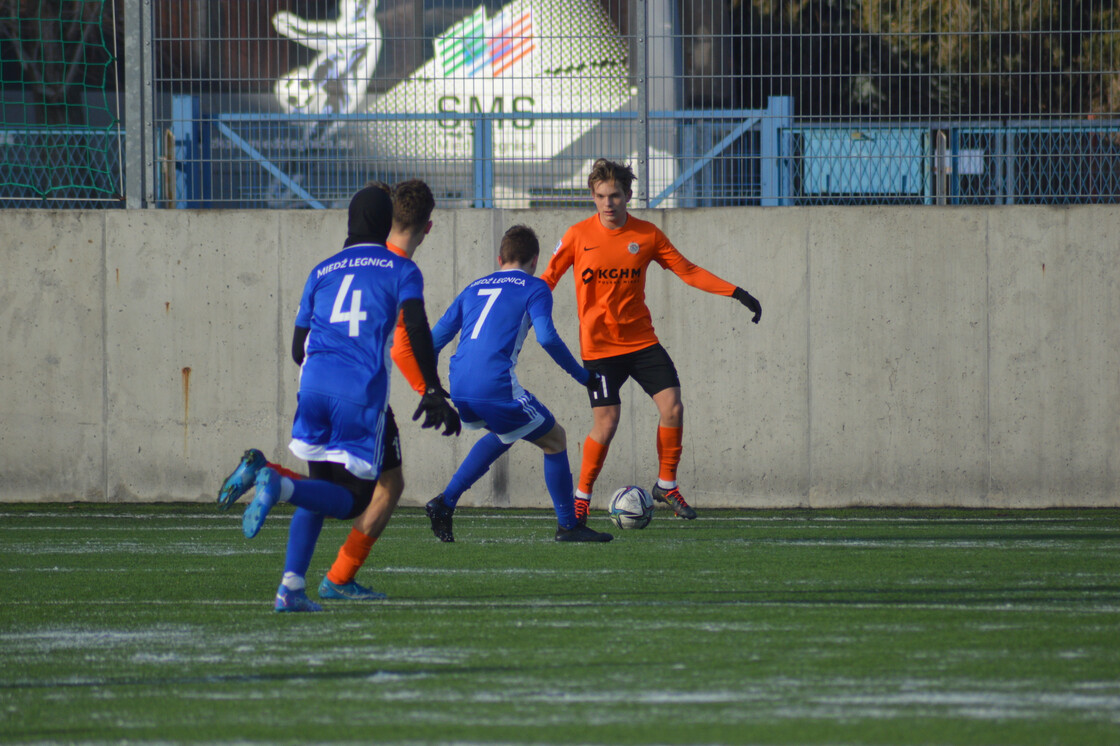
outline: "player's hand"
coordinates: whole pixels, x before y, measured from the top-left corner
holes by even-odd
[[[590,371],[590,376],[584,385],[593,399],[605,397],[607,393],[606,388],[606,379],[600,372]]]
[[[743,288],[737,287],[733,294],[733,298],[743,304],[746,308],[754,313],[752,320],[753,323],[758,324],[762,313],[761,303]]]
[[[430,388],[422,396],[419,405],[412,418],[414,422],[424,415],[424,419],[421,424],[421,428],[435,428],[444,427],[442,434],[446,436],[457,435],[461,432],[461,423],[458,414],[448,401],[446,392],[436,388]]]

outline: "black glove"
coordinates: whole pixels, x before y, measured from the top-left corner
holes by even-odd
[[[461,424],[460,419],[456,411],[447,400],[447,394],[441,389],[429,388],[421,398],[419,405],[412,418],[415,422],[424,413],[424,420],[421,424],[421,428],[438,428],[444,425],[443,436],[458,435],[461,431]]]
[[[598,399],[606,396],[605,378],[600,372],[590,371],[590,375],[587,381],[584,385],[591,395],[592,399]]]
[[[758,324],[761,317],[762,310],[760,302],[744,289],[738,286],[731,297],[743,304],[746,308],[754,313],[752,320],[753,323]]]

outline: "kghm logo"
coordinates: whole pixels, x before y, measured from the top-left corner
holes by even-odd
[[[489,71],[489,77],[499,77],[517,62],[531,53],[534,49],[531,8],[527,8],[516,15],[508,11],[503,11],[491,19],[486,19],[485,6],[480,6],[472,15],[451,27],[434,41],[436,56],[444,77],[460,76],[465,77],[476,77]]]
[[[582,271],[581,278],[583,284],[587,284],[594,280],[607,281],[616,281],[624,280],[633,281],[639,278],[642,270],[639,268],[587,268]]]

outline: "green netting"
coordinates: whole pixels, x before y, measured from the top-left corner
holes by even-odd
[[[0,0],[0,71],[2,75],[2,105],[0,109],[0,207],[52,206],[99,206],[120,200],[122,177],[119,122],[113,102],[117,93],[116,62],[120,8],[111,0],[76,2],[69,0]]]

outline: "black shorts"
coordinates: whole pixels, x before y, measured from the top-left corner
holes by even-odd
[[[584,368],[599,373],[604,377],[605,389],[588,393],[592,407],[621,405],[620,393],[621,387],[629,378],[633,378],[643,389],[647,395],[652,396],[666,389],[680,386],[679,378],[673,362],[664,347],[658,343],[631,353],[593,360],[583,360]]]
[[[348,489],[354,498],[354,504],[346,520],[352,519],[362,514],[371,501],[377,481],[365,479],[354,476],[341,464],[323,461],[313,461],[308,463],[310,479],[328,481]],[[382,473],[402,466],[399,432],[392,409],[387,407],[383,437],[383,455],[381,469]]]

